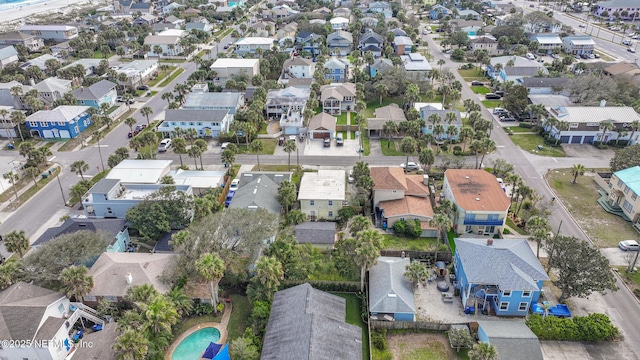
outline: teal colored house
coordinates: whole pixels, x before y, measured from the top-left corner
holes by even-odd
[[[112,240],[104,252],[122,252],[126,250],[130,243],[130,238],[127,225],[125,219],[98,219],[76,218],[71,218],[66,220],[63,224],[57,227],[53,227],[48,229],[33,243],[32,247],[37,247],[46,243],[62,235],[74,233],[80,231],[103,232],[109,236]]]
[[[90,114],[86,111],[90,108],[87,106],[59,106],[52,110],[41,110],[31,115],[26,118],[26,124],[32,136],[39,137],[43,139],[53,139],[60,138],[65,139],[74,138],[92,124],[92,120]]]
[[[95,108],[99,108],[101,104],[106,103],[110,107],[115,105],[117,96],[116,84],[107,80],[100,80],[100,81],[86,88],[81,86],[70,93],[77,99],[77,105],[82,106],[90,106]]]
[[[463,307],[478,307],[477,311],[482,310],[498,316],[527,316],[531,304],[538,302],[541,292],[543,282],[549,278],[525,239],[459,238],[455,238],[454,268],[460,291]]]

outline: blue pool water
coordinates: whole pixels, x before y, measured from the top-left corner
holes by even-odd
[[[172,354],[172,360],[198,360],[211,342],[218,342],[220,338],[220,331],[216,328],[212,327],[201,329],[191,334],[181,341]]]

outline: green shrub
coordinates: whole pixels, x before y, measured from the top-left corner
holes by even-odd
[[[442,144],[440,147],[443,152],[447,152],[448,150],[448,145],[446,144]]]
[[[634,289],[633,292],[636,297],[640,299],[640,289]]]
[[[405,220],[400,220],[395,222],[393,227],[396,235],[410,238],[414,238],[418,237],[422,234],[422,230],[420,225],[420,221],[417,219],[407,221]]]
[[[577,317],[573,320],[577,327],[580,341],[588,341],[592,342],[605,341],[613,341],[619,336],[619,332],[618,328],[611,324],[610,320],[606,315],[598,313],[592,313],[585,317]]]
[[[512,233],[510,231],[510,230],[506,228],[503,229],[503,234],[507,235]]]
[[[462,147],[456,145],[456,146],[453,147],[453,149],[454,155],[458,155],[462,154]]]
[[[530,129],[534,127],[533,126],[531,123],[522,122],[517,126],[524,128]]]
[[[387,349],[386,333],[386,329],[381,329],[377,330],[374,330],[371,335],[371,337],[372,345],[377,349],[383,351]]]
[[[526,322],[527,326],[542,340],[571,341],[587,341],[591,342],[608,341],[612,341],[619,337],[619,329],[613,325],[608,317],[603,314],[595,313],[584,317],[577,316],[573,318],[559,318],[552,316],[543,317],[543,316],[536,314],[531,315]]]
[[[406,227],[407,225],[405,220],[399,220],[394,223],[393,228],[396,234],[400,235],[404,235],[406,231]]]

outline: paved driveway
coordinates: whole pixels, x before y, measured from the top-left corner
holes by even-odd
[[[344,140],[344,146],[336,146],[335,139],[331,141],[331,147],[324,147],[323,140],[319,139],[315,139],[313,140],[307,140],[304,150],[304,155],[317,156],[355,156],[358,154],[359,144],[357,140]]]
[[[611,266],[628,266],[630,262],[636,256],[636,252],[632,251],[626,252],[617,247],[613,248],[607,248],[601,249],[602,252],[609,261]],[[637,265],[640,266],[640,263]]]

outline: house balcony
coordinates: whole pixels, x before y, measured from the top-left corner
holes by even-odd
[[[105,320],[101,319],[97,314],[95,310],[81,303],[70,303],[71,305],[69,312],[67,314],[68,323],[70,324],[69,329],[73,329],[73,324],[75,324],[81,317],[86,320],[90,321],[98,325],[104,326]]]
[[[468,226],[503,226],[504,224],[504,219],[490,220],[465,219],[463,223],[463,225]]]

